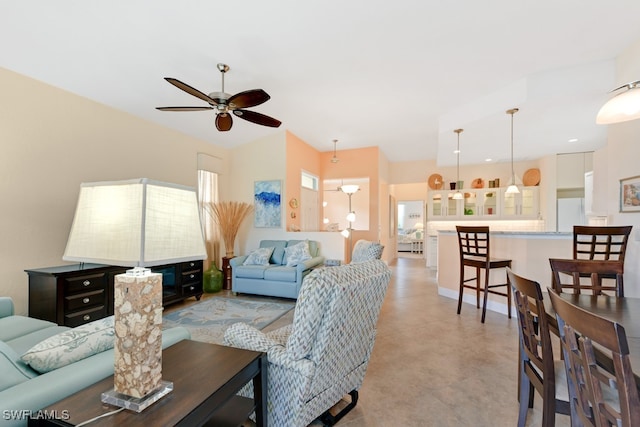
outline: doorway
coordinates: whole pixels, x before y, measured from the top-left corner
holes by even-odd
[[[425,239],[424,226],[424,200],[406,200],[397,202],[397,216],[398,220],[397,227],[397,257],[424,258],[424,243]]]

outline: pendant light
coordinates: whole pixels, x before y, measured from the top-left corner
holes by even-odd
[[[610,91],[613,92],[623,89],[627,90],[618,94],[609,100],[598,112],[596,120],[596,124],[609,124],[623,122],[640,118],[640,81],[634,81],[626,84]]]
[[[331,160],[332,163],[338,163],[339,161],[336,154],[336,145],[338,141],[339,140],[335,139],[333,140],[334,146],[334,152],[333,156]]]
[[[461,200],[463,199],[463,195],[458,187],[460,182],[459,176],[459,172],[460,144],[460,133],[463,132],[463,129],[455,129],[453,132],[457,134],[457,151],[456,149],[457,157],[457,168],[456,183],[456,187],[457,191],[454,194],[452,198],[455,200]]]
[[[514,194],[521,193],[517,185],[514,171],[513,150],[513,115],[519,111],[518,107],[506,111],[511,117],[511,179],[510,184],[506,190],[506,194]]]

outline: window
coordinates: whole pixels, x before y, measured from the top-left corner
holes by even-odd
[[[306,188],[310,189],[315,190],[317,191],[319,186],[319,178],[316,176],[304,171],[302,171],[301,178],[301,184],[302,188]]]

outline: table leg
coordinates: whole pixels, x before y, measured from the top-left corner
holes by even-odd
[[[260,373],[253,378],[254,398],[256,421],[256,426],[260,427],[268,425],[267,420],[267,369],[268,361],[265,353],[259,360],[260,366]]]

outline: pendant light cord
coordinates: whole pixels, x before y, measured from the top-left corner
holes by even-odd
[[[514,169],[513,142],[513,126],[514,114],[518,112],[520,110],[517,108],[512,108],[514,109],[506,110],[507,114],[510,114],[511,118],[511,164],[512,176],[511,181],[512,179],[512,185],[516,185],[515,174]]]

